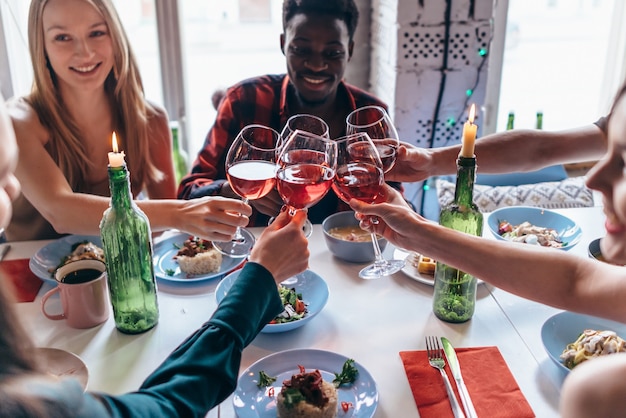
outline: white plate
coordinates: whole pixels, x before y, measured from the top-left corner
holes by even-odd
[[[157,279],[176,285],[193,284],[199,283],[223,277],[242,264],[246,258],[233,258],[223,255],[222,262],[219,271],[202,275],[188,275],[180,270],[178,262],[173,258],[178,252],[178,248],[189,238],[189,234],[179,233],[158,242],[154,245],[153,256],[155,275]],[[168,275],[168,270],[174,273]]]
[[[49,374],[60,378],[73,377],[77,379],[84,391],[86,390],[88,382],[88,370],[85,364],[80,357],[70,352],[60,349],[54,348],[38,347],[35,351],[41,366],[44,371]]]
[[[404,267],[402,268],[402,272],[406,274],[409,277],[419,282],[429,285],[434,286],[434,276],[420,273],[414,265],[411,260],[406,260]],[[393,258],[399,260],[405,260],[410,254],[404,251],[399,249],[395,249],[393,254]],[[477,279],[477,284],[485,283],[481,279]]]
[[[324,308],[329,296],[329,290],[325,281],[319,275],[309,270],[307,270],[296,276],[289,278],[281,283],[288,288],[295,288],[297,293],[301,293],[308,312],[302,319],[290,322],[275,324],[268,324],[260,331],[263,333],[276,333],[289,331],[301,327],[314,318]],[[215,292],[218,305],[225,296],[239,274],[241,270],[237,270],[225,277],[217,286]]]
[[[299,373],[298,365],[304,366],[307,371],[318,369],[321,373],[324,380],[331,382],[335,377],[334,373],[340,373],[345,362],[348,358],[339,354],[322,350],[308,349],[297,349],[275,353],[261,359],[253,364],[240,375],[237,387],[233,397],[234,408],[239,418],[276,418],[276,397],[281,390],[283,381],[290,379],[292,375]],[[369,372],[361,365],[355,361],[354,365],[359,371],[358,379],[350,386],[343,386],[338,389],[338,417],[345,418],[353,417],[358,418],[371,418],[376,410],[378,402],[378,392],[376,384]],[[259,388],[257,384],[260,370],[277,379],[273,384],[274,392],[274,397],[270,397],[267,393],[269,388]],[[345,414],[340,406],[342,401],[352,403],[352,407]]]
[[[88,241],[102,247],[101,239],[99,236],[77,235],[70,235],[58,239],[50,243],[43,247],[32,256],[29,262],[29,266],[31,270],[35,275],[43,280],[56,284],[54,277],[54,272],[62,259],[70,254],[72,250],[72,245],[85,241]]]
[[[560,356],[567,345],[574,342],[585,329],[604,330],[610,330],[614,331],[622,338],[626,338],[626,324],[587,315],[564,311],[553,316],[546,320],[541,329],[541,336],[544,347],[552,361],[565,372],[569,372],[569,369],[563,365]]]

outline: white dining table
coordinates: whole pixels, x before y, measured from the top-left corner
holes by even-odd
[[[445,336],[457,347],[497,346],[526,398],[537,416],[543,418],[558,417],[558,403],[560,388],[565,375],[549,358],[542,345],[540,330],[545,320],[560,310],[526,300],[486,284],[479,285],[475,314],[470,321],[460,324],[445,323],[432,314],[432,286],[418,282],[401,272],[389,277],[376,280],[362,280],[357,275],[363,264],[352,264],[335,258],[326,248],[321,225],[315,225],[309,241],[310,268],[327,282],[330,292],[327,304],[321,312],[306,325],[286,333],[260,334],[243,352],[241,371],[268,355],[284,350],[312,348],[330,351],[354,359],[368,370],[377,384],[379,399],[374,418],[419,417],[399,353],[400,351],[425,349],[425,336]],[[42,296],[52,286],[45,281],[34,303],[16,303],[17,312],[37,346],[59,348],[76,354],[82,358],[89,370],[88,390],[119,394],[137,389],[141,383],[165,358],[183,340],[210,317],[217,305],[215,298],[216,280],[193,286],[171,286],[159,281],[160,322],[154,329],[139,335],[126,335],[116,331],[112,317],[100,326],[85,330],[72,329],[62,321],[52,321],[43,316],[40,306]],[[582,229],[582,240],[569,251],[578,256],[587,257],[587,243],[603,234],[604,216],[600,207],[554,210],[576,221]],[[13,242],[6,259],[29,258],[50,241]],[[236,417],[231,397],[208,413],[208,417]],[[389,258],[393,253],[393,246],[388,245],[384,253]],[[48,311],[54,311],[54,303],[61,304],[58,300],[47,306]],[[486,229],[485,238],[494,239]],[[252,228],[257,235],[262,229]]]

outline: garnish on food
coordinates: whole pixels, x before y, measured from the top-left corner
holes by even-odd
[[[260,388],[270,386],[278,379],[275,377],[269,376],[267,373],[262,370],[260,371],[259,372],[259,381],[256,385]]]
[[[341,373],[334,373],[336,377],[333,381],[334,387],[340,387],[341,385],[354,383],[358,375],[359,371],[354,365],[355,360],[351,359],[347,359],[343,365]]]

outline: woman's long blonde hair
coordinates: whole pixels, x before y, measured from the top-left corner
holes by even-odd
[[[105,92],[109,98],[116,132],[121,146],[127,156],[127,162],[134,184],[139,184],[143,190],[146,180],[159,181],[163,175],[151,161],[149,149],[149,132],[148,127],[151,118],[157,114],[156,109],[145,100],[142,83],[135,58],[120,20],[111,0],[83,0],[98,10],[107,25],[113,46],[114,66],[104,83]],[[28,23],[29,46],[34,75],[32,90],[27,100],[37,113],[41,123],[50,133],[49,151],[75,191],[83,191],[87,174],[92,164],[87,157],[85,148],[76,122],[65,109],[57,87],[57,78],[48,60],[45,49],[42,14],[48,0],[31,0]]]

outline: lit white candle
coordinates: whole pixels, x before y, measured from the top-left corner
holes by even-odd
[[[468,158],[472,158],[474,155],[474,149],[475,141],[476,137],[477,127],[473,122],[475,118],[475,104],[472,104],[469,112],[468,119],[465,123],[463,127],[462,142],[462,146],[460,156]]]
[[[110,167],[119,167],[124,166],[125,162],[124,158],[125,156],[124,151],[118,152],[118,146],[117,141],[116,134],[117,133],[113,132],[112,137],[112,148],[113,152],[109,152],[108,155],[109,163]]]

